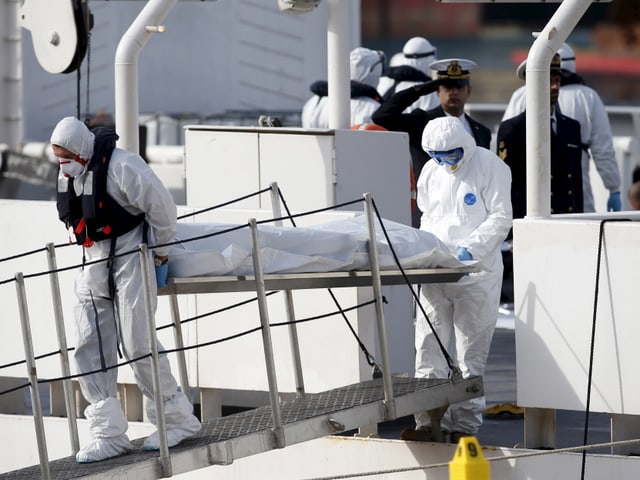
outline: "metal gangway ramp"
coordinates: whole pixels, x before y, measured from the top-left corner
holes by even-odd
[[[384,391],[382,379],[374,379],[320,393],[306,395],[281,404],[281,410],[284,436],[287,446],[346,431],[385,420]],[[260,408],[205,421],[201,432],[170,449],[170,460],[173,475],[215,465],[228,465],[236,459],[276,449],[271,406],[265,406]],[[81,478],[86,479],[129,479],[142,480],[162,478],[164,475],[157,451],[146,451],[142,449],[143,438],[132,441],[135,450],[127,454],[99,462],[88,464],[78,464],[73,456],[49,462],[50,478],[56,480]],[[456,381],[399,377],[393,377],[394,398],[398,415],[403,416],[424,410],[436,410],[456,402],[482,395],[482,377],[473,377]],[[38,465],[0,475],[0,479],[29,479],[40,478],[41,469]]]
[[[434,380],[391,375],[384,317],[382,285],[456,282],[465,275],[481,271],[477,265],[418,269],[380,270],[377,250],[373,200],[365,193],[365,210],[368,225],[370,270],[280,274],[263,274],[260,254],[259,233],[255,219],[249,220],[253,246],[254,275],[177,278],[170,279],[168,286],[158,291],[158,295],[170,295],[180,382],[184,392],[190,389],[186,371],[186,362],[177,297],[181,294],[204,294],[239,291],[256,291],[269,388],[269,405],[227,416],[206,420],[198,434],[169,449],[167,444],[162,402],[156,402],[160,440],[160,451],[144,451],[142,438],[133,441],[133,452],[95,463],[78,464],[73,456],[48,462],[41,413],[35,417],[41,464],[1,474],[0,480],[36,478],[49,479],[129,479],[142,480],[164,478],[214,465],[228,465],[237,459],[395,419],[422,411],[429,411],[436,427],[448,405],[483,395],[482,377],[478,376],[463,378],[459,371],[452,372],[451,378]],[[372,286],[381,359],[372,379],[319,393],[306,393],[304,389],[293,306],[287,312],[296,373],[296,399],[281,401],[277,383],[266,296],[268,290],[281,290],[289,294],[294,290],[353,286]],[[139,256],[143,266],[143,286],[148,305],[152,294],[148,248],[144,244],[139,247]],[[155,321],[151,308],[147,308],[149,331],[155,340]],[[156,376],[158,355],[156,343],[152,341],[150,346]],[[22,302],[26,314],[26,297]]]

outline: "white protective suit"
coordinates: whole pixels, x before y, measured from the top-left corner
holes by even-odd
[[[350,79],[372,87],[376,88],[383,69],[383,58],[379,52],[362,47],[358,47],[350,52]],[[329,128],[329,107],[328,96],[314,95],[304,104],[301,115],[302,128]],[[351,125],[371,123],[371,115],[380,107],[380,102],[369,97],[350,98]]]
[[[605,107],[598,93],[590,87],[580,84],[570,84],[561,86],[558,103],[561,112],[565,115],[578,121],[581,127],[581,136],[583,147],[582,158],[583,192],[584,212],[595,212],[595,205],[590,180],[590,153],[604,185],[611,193],[620,192],[621,180],[619,169],[616,158],[611,127]],[[513,92],[502,119],[503,121],[524,112],[526,105],[526,91],[524,85]],[[568,44],[564,44],[558,52],[561,57],[561,68],[575,74],[575,57]]]
[[[113,271],[116,292],[114,300],[110,299],[107,264],[103,262],[87,265],[80,271],[75,283],[76,299],[74,306],[77,339],[74,356],[78,373],[90,372],[119,363],[117,352],[118,344],[126,361],[150,354],[150,347],[139,255],[136,250],[143,238],[144,223],[117,238]],[[139,155],[116,148],[111,156],[107,180],[107,191],[121,206],[134,215],[144,213],[148,228],[150,245],[169,243],[174,239],[176,226],[176,207],[171,195],[153,171]],[[84,412],[90,423],[91,443],[79,451],[76,457],[79,462],[96,461],[123,453],[131,448],[126,432],[127,422],[116,396],[117,368],[78,378],[83,395],[91,405]],[[177,389],[177,384],[171,373],[168,359],[163,355],[160,359],[160,383],[164,400],[168,442],[171,447],[200,430],[200,422],[192,413],[192,405],[184,394]],[[93,151],[93,134],[78,120],[68,117],[58,123],[52,134],[50,142],[89,159]],[[130,364],[133,369],[137,383],[143,394],[151,400],[147,404],[147,415],[154,424],[156,417],[151,367],[151,357]],[[109,257],[110,243],[109,239],[96,242],[84,251],[87,263]],[[77,194],[83,191],[86,171],[74,178],[73,186]],[[157,431],[145,440],[145,449],[157,449],[159,445]],[[154,248],[155,255],[167,255],[170,246]],[[135,251],[130,255],[118,257],[121,252]],[[59,181],[59,186],[66,187],[67,182]],[[154,294],[154,311],[157,299]],[[158,342],[158,350],[164,349]]]
[[[405,44],[401,53],[399,54],[394,66],[400,66],[404,65],[412,67],[424,73],[434,79],[428,66],[437,60],[437,51],[428,40],[422,37],[411,37]],[[422,96],[403,111],[409,113],[418,108],[427,111],[435,108],[441,104],[436,92]],[[377,88],[379,93],[383,96],[394,85],[394,79],[387,76],[381,76]],[[424,82],[402,80],[395,87],[395,93],[402,91],[412,86],[417,85]]]
[[[424,129],[422,145],[425,150],[444,151],[462,147],[465,155],[455,168],[445,164],[439,165],[433,160],[426,163],[417,182],[417,203],[422,213],[420,229],[433,233],[445,243],[453,255],[459,247],[464,247],[487,269],[483,272],[466,276],[455,283],[421,285],[421,302],[442,343],[459,367],[464,377],[483,374],[498,314],[503,267],[500,247],[512,226],[512,210],[510,198],[511,174],[507,165],[491,151],[477,146],[458,119],[453,117],[441,117],[430,121]],[[431,330],[423,315],[419,312],[416,321],[416,377],[435,378],[448,378],[450,370]],[[484,396],[472,400],[451,405],[441,422],[442,428],[447,431],[475,434],[481,425],[485,401]],[[428,412],[415,414],[417,428],[431,426]]]

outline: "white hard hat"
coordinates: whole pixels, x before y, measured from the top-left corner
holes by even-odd
[[[57,145],[79,156],[83,159],[90,159],[93,155],[95,136],[84,123],[74,117],[66,117],[59,121],[52,133],[50,141],[51,145]]]
[[[422,37],[413,37],[406,42],[402,51],[403,56],[402,60],[402,64],[411,66],[429,75],[429,66],[433,61],[437,60],[437,49],[426,39]]]
[[[563,43],[561,47],[559,48],[558,53],[560,55],[561,63],[561,68],[570,72],[576,73],[576,61],[575,54],[571,47],[567,44]]]
[[[434,56],[436,53],[436,48],[426,39],[422,37],[413,37],[406,42],[404,46],[402,51],[406,58],[416,58],[430,56]]]
[[[389,67],[395,67],[399,66],[404,65],[404,56],[402,52],[397,52],[399,53],[396,53],[390,58],[389,63]]]

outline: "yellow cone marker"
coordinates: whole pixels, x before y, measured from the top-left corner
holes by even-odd
[[[476,438],[471,436],[460,438],[457,449],[451,462],[449,462],[449,480],[490,480],[490,470],[489,463],[484,457],[479,444]]]

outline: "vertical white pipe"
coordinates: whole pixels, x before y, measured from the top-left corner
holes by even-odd
[[[0,143],[6,143],[11,150],[20,151],[23,140],[23,104],[21,37],[21,32],[18,22],[20,0],[0,0],[0,56],[3,60],[0,64]]]
[[[327,50],[328,60],[328,91],[329,113],[329,129],[347,129],[351,126],[350,111],[350,67],[349,63],[350,19],[350,2],[343,0],[328,0]]]
[[[527,166],[527,217],[550,217],[550,87],[549,70],[552,57],[569,35],[589,7],[591,0],[565,0],[561,4],[533,44],[527,57],[526,74],[526,106],[527,140],[526,150]]]
[[[139,114],[138,58],[142,49],[152,34],[156,32],[154,28],[160,25],[177,2],[177,0],[149,0],[146,5],[123,36],[117,48],[115,58],[115,117],[116,127],[119,137],[118,146],[129,151],[139,152],[138,118]]]

